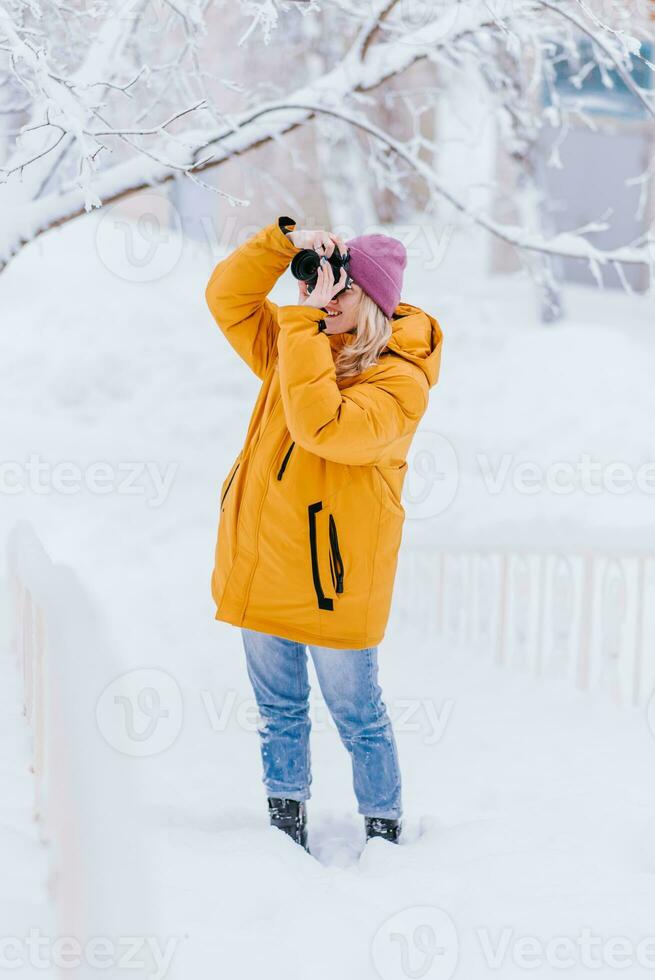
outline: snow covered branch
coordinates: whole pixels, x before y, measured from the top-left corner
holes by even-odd
[[[562,258],[585,259],[595,268],[609,264],[632,265],[644,265],[655,269],[655,235],[646,238],[642,245],[605,250],[595,248],[580,232],[594,230],[588,228],[573,232],[559,234],[549,239],[533,234],[521,227],[504,225],[469,207],[446,187],[435,170],[404,144],[365,119],[341,110],[315,104],[311,105],[286,105],[286,109],[304,109],[313,113],[324,113],[348,122],[352,126],[366,132],[385,145],[413,168],[436,193],[467,218],[506,243],[519,249]]]
[[[446,186],[429,161],[439,148],[421,133],[420,116],[431,105],[410,92],[394,103],[402,109],[401,124],[412,133],[403,140],[375,119],[383,88],[422,61],[452,74],[474,65],[486,83],[500,121],[509,120],[514,159],[526,161],[545,124],[567,127],[567,111],[556,98],[551,106],[540,103],[540,85],[552,82],[556,62],[574,55],[577,37],[591,40],[594,60],[608,89],[613,70],[645,111],[655,116],[653,96],[632,77],[632,58],[643,58],[640,41],[631,33],[605,25],[579,0],[513,0],[509,6],[484,0],[465,0],[436,8],[421,26],[408,24],[400,0],[374,0],[368,11],[343,0],[328,11],[313,4],[288,4],[265,0],[241,0],[249,25],[239,40],[244,51],[271,38],[286,7],[305,8],[300,19],[321,15],[328,29],[334,16],[347,43],[330,68],[283,93],[278,82],[262,83],[251,88],[212,72],[207,55],[209,0],[168,0],[155,6],[153,0],[122,0],[118,10],[106,0],[96,0],[103,20],[88,44],[88,19],[73,16],[49,0],[0,0],[0,43],[14,90],[13,149],[0,168],[0,269],[34,237],[97,206],[183,175],[197,181],[199,174],[287,135],[318,116],[332,116],[370,140],[371,171],[386,172],[393,192],[401,194],[405,174],[418,174],[430,190],[496,237],[525,252],[586,259],[592,267],[645,265],[653,270],[653,236],[606,251],[596,249],[580,230],[547,238],[535,228],[505,225],[474,209]],[[533,67],[527,85],[516,84],[507,65],[523,59]],[[217,190],[235,206],[248,203]],[[72,53],[60,42],[64,35],[73,39]]]

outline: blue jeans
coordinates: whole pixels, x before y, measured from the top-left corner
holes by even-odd
[[[401,779],[396,742],[378,682],[377,647],[354,650],[343,650],[309,645],[323,697],[335,723],[341,739],[351,758],[354,790],[358,803],[358,812],[363,815],[391,818],[401,818]],[[311,770],[309,702],[306,644],[247,629],[241,628],[248,672],[258,706],[261,722],[259,730],[264,783],[267,795],[304,801],[310,798]]]

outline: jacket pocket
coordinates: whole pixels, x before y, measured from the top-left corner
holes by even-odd
[[[333,610],[333,600],[324,594],[320,576],[319,551],[318,547],[317,524],[317,513],[321,512],[323,505],[321,501],[308,505],[309,537],[312,578],[319,608],[326,610]]]
[[[277,479],[281,480],[295,444],[295,442],[292,442],[284,457],[281,465],[277,475]]]
[[[230,476],[227,479],[227,483],[221,497],[220,505],[220,509],[223,510],[224,503],[230,488],[235,477],[240,464],[240,459],[239,459],[233,469]]]
[[[405,460],[399,467],[386,467],[382,468],[378,466],[373,467],[378,483],[381,503],[386,508],[399,515],[404,519],[405,515],[405,509],[402,503],[402,490],[408,466]]]
[[[336,593],[343,593],[344,566],[339,548],[339,543],[335,519],[331,513],[329,519],[330,564],[330,569],[334,588]]]

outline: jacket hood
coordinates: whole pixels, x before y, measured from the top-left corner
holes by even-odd
[[[442,340],[442,332],[437,320],[419,308],[407,303],[400,303],[397,307],[392,322],[392,335],[383,351],[390,351],[421,368],[427,379],[430,388],[435,385],[439,375]],[[349,341],[350,333],[328,335],[334,352]]]
[[[407,303],[399,303],[392,321],[392,335],[387,344],[388,349],[421,368],[426,376],[430,387],[435,385],[439,375],[442,344],[442,332],[437,320],[419,308]]]

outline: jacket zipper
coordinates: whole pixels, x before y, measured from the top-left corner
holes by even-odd
[[[344,566],[339,548],[338,538],[336,524],[333,515],[329,514],[329,521],[330,557],[330,567],[334,586],[336,593],[343,593]]]
[[[241,607],[240,617],[242,622],[249,602],[251,588],[257,565],[256,560],[251,570],[246,589],[244,591],[244,598]],[[259,506],[255,530],[255,540],[258,541],[262,510],[264,505],[265,495],[263,495]],[[273,405],[267,420],[264,426],[264,432],[273,417],[275,409],[281,398],[280,394]],[[273,471],[274,464],[271,464],[267,471],[267,487]],[[248,480],[250,473],[250,468],[246,474],[246,481],[243,489],[244,497],[247,488]],[[237,532],[235,536],[235,553],[237,552],[239,539],[237,526]]]
[[[313,582],[318,602],[319,608],[327,610],[333,610],[333,600],[325,596],[320,579],[316,534],[316,515],[322,508],[322,500],[308,506],[309,529],[311,560]]]
[[[289,459],[292,451],[296,443],[292,441],[291,445],[285,455],[280,468],[277,475],[277,479],[281,480]]]
[[[221,499],[221,510],[223,509],[223,505],[226,497],[231,486],[237,471],[240,465],[240,460],[236,466]]]

